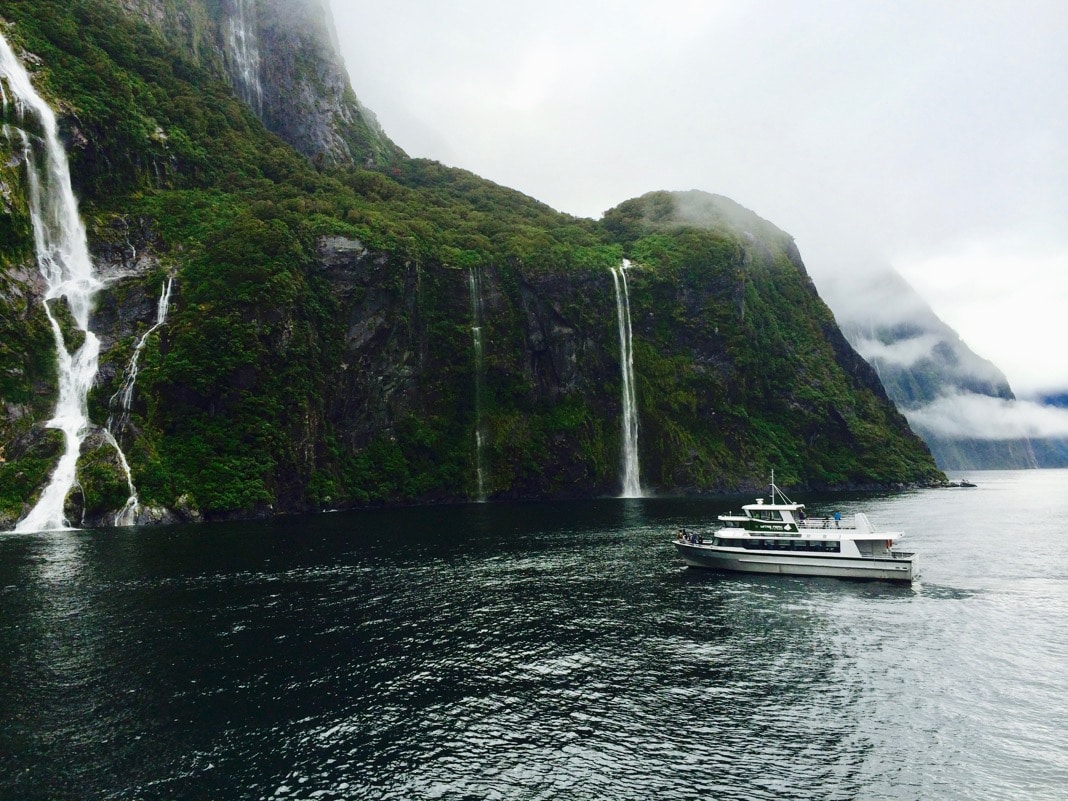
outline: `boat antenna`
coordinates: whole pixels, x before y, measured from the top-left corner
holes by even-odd
[[[791,504],[794,502],[783,493],[781,489],[776,486],[774,474],[774,467],[771,470],[771,501],[774,505],[777,494],[784,504]]]

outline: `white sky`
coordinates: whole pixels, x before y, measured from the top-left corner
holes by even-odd
[[[889,265],[898,270],[974,350],[1003,369],[1018,395],[1068,387],[1068,154],[1068,4],[1061,0],[898,0],[894,2],[779,0],[540,0],[531,3],[502,0],[331,0],[342,48],[357,96],[376,113],[387,134],[410,154],[470,170],[572,214],[596,218],[622,201],[654,189],[700,189],[729,196],[794,235],[812,276]]]

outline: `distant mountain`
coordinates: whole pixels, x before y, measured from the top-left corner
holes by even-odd
[[[1059,408],[1068,408],[1068,392],[1060,393],[1044,395],[1039,397],[1038,401],[1047,406],[1051,406]]]
[[[994,364],[974,353],[901,276],[891,270],[837,276],[821,282],[821,293],[833,310],[843,332],[858,353],[874,367],[891,399],[928,445],[942,470],[1009,469],[1068,466],[1068,449],[1061,440],[1036,438],[1024,418],[1037,409],[1037,404],[1017,401],[1004,374]]]

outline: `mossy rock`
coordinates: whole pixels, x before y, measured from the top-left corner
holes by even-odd
[[[0,462],[0,529],[10,528],[30,510],[47,481],[63,450],[63,436],[60,431],[48,429],[36,429],[4,448],[4,461]]]

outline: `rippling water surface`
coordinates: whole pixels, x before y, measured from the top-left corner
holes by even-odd
[[[553,799],[1007,799],[1063,799],[1068,788],[1068,471],[974,473],[979,488],[920,491],[896,496],[804,498],[811,510],[867,511],[877,526],[903,528],[922,558],[923,578],[912,586],[720,574],[683,568],[668,540],[677,526],[694,527],[742,501],[660,499],[463,507],[329,515],[268,523],[0,537],[0,799]]]

